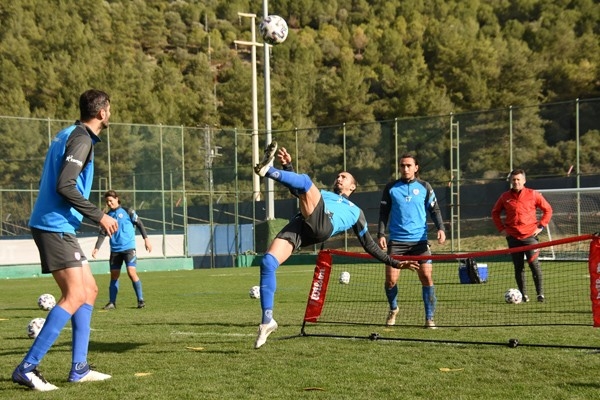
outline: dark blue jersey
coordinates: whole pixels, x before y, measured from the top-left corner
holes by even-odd
[[[385,236],[386,225],[389,231],[389,240],[412,243],[417,242],[427,241],[427,215],[429,214],[437,229],[444,230],[442,218],[435,194],[429,183],[418,179],[407,181],[400,179],[387,184],[382,194],[380,209],[380,216],[378,226],[378,237]]]
[[[136,248],[135,231],[136,227],[138,228],[144,239],[146,239],[147,235],[143,224],[139,218],[135,210],[126,208],[120,206],[116,209],[110,210],[107,214],[116,220],[118,224],[118,229],[110,238],[110,242],[111,252],[122,252]],[[108,235],[101,229],[95,248],[99,249],[104,239]]]
[[[75,234],[84,216],[97,223],[102,219],[103,212],[88,200],[92,185],[94,171],[93,156],[93,145],[101,140],[83,124],[77,122],[58,133],[52,142],[47,153],[39,186],[39,193],[30,218],[29,226],[46,231],[70,233]]]

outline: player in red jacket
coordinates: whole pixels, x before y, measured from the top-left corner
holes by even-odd
[[[552,215],[552,208],[540,192],[525,187],[526,177],[525,170],[517,169],[511,172],[509,176],[511,184],[511,189],[503,193],[492,208],[492,219],[499,232],[505,234],[509,248],[533,245],[539,242],[538,235],[548,224]],[[531,270],[537,294],[537,300],[542,303],[545,299],[543,285],[542,272],[538,257],[539,253],[538,249],[521,252],[516,252],[511,254],[515,270],[515,277],[518,287],[522,294],[524,303],[529,301],[525,283],[524,260],[525,255]],[[537,218],[537,209],[541,210],[542,214],[539,222]],[[504,220],[500,217],[503,211],[505,215]]]

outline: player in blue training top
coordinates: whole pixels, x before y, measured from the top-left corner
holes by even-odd
[[[89,369],[87,359],[92,313],[98,289],[90,267],[75,235],[84,216],[97,223],[111,236],[118,228],[117,222],[88,200],[92,186],[94,166],[94,145],[100,141],[98,134],[108,126],[111,113],[109,96],[104,92],[92,89],[81,94],[79,100],[80,120],[59,132],[53,139],[47,152],[39,185],[39,193],[29,221],[32,235],[40,254],[42,274],[51,274],[62,292],[57,304],[48,314],[42,329],[22,361],[13,372],[12,381],[37,391],[51,391],[59,388],[46,381],[37,368],[69,320],[72,326],[72,364],[67,382],[83,382],[105,380],[112,376]]]
[[[119,288],[119,280],[122,264],[125,263],[128,275],[132,283],[137,299],[137,308],[145,308],[145,303],[142,288],[142,283],[136,272],[136,264],[137,260],[136,249],[135,228],[138,228],[144,240],[145,247],[148,252],[152,252],[152,246],[146,232],[144,225],[134,210],[122,207],[118,194],[114,190],[110,190],[103,194],[107,205],[110,209],[107,214],[117,220],[119,227],[116,233],[113,234],[110,239],[110,246],[111,250],[109,262],[111,277],[109,288],[109,302],[104,306],[104,310],[116,309],[116,300]],[[104,240],[107,235],[105,231],[101,229],[91,257],[95,258]]]
[[[267,146],[263,160],[256,165],[254,169],[259,176],[275,180],[288,188],[300,201],[300,213],[291,219],[289,223],[279,232],[262,258],[260,270],[260,296],[262,312],[262,321],[259,325],[255,348],[261,347],[266,341],[268,336],[277,329],[277,324],[273,317],[274,296],[276,288],[276,269],[289,258],[293,251],[301,247],[321,243],[333,236],[352,228],[363,248],[375,258],[395,268],[417,270],[418,266],[416,262],[401,262],[390,257],[380,249],[367,230],[367,223],[362,210],[347,198],[356,188],[356,181],[349,172],[340,172],[335,180],[332,191],[319,190],[307,175],[294,173],[290,155],[283,147],[276,154],[284,169],[277,169],[271,166],[277,150],[277,143],[273,142]]]
[[[427,215],[430,215],[437,230],[437,239],[439,244],[443,244],[446,238],[443,221],[434,191],[428,182],[423,181],[418,178],[419,165],[416,157],[410,154],[401,155],[399,164],[400,168],[401,178],[386,185],[383,191],[380,207],[380,215],[378,225],[378,235],[380,248],[387,249],[389,255],[411,255],[418,256],[431,255],[427,237]],[[422,285],[422,294],[425,310],[425,328],[435,329],[434,316],[436,304],[436,299],[432,275],[432,260],[421,260],[418,275]],[[385,291],[390,307],[386,323],[389,327],[394,325],[399,309],[397,304],[399,271],[388,265],[386,271]],[[389,244],[385,238],[386,225],[389,231]]]

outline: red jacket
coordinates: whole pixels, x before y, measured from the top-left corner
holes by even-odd
[[[503,193],[494,206],[492,210],[492,218],[494,223],[499,231],[506,230],[507,235],[520,239],[531,237],[534,233],[538,226],[546,227],[551,219],[552,213],[552,208],[539,191],[527,188],[523,188],[520,192],[510,190]],[[541,221],[537,222],[536,209],[540,209],[542,212]],[[501,218],[501,214],[504,209],[505,215],[504,222]]]

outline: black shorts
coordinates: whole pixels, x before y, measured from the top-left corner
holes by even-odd
[[[109,263],[110,267],[110,270],[120,270],[122,266],[123,262],[125,262],[126,267],[136,267],[137,258],[135,249],[132,249],[121,252],[111,252],[110,257]]]
[[[61,233],[46,231],[34,228],[31,228],[31,232],[36,245],[39,251],[41,263],[41,270],[42,274],[46,274],[67,268],[81,267],[83,265],[89,263],[83,252],[75,235],[67,233]]]
[[[298,250],[302,246],[308,246],[324,242],[331,237],[333,226],[331,222],[330,215],[325,212],[324,202],[322,197],[312,213],[306,220],[301,214],[297,214],[275,237],[286,240],[294,246],[294,250]]]
[[[410,243],[404,242],[390,241],[388,244],[388,255],[413,255],[418,256],[431,255],[430,247],[427,241]],[[419,264],[430,264],[432,260],[419,260]]]

